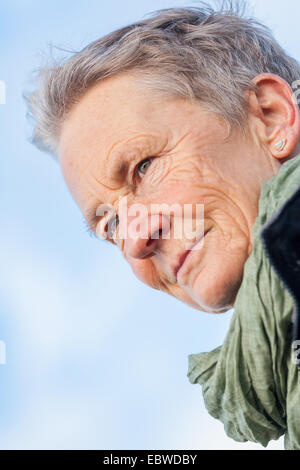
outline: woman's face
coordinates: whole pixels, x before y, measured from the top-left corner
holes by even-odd
[[[136,87],[133,76],[124,74],[106,80],[90,89],[73,108],[62,126],[59,150],[59,158],[66,183],[93,231],[101,232],[108,218],[101,219],[97,208],[104,203],[115,209],[119,214],[119,228],[130,224],[138,229],[129,231],[123,239],[118,238],[118,232],[108,242],[117,244],[138,278],[151,287],[162,290],[203,311],[220,312],[228,310],[233,304],[242,280],[244,264],[252,249],[251,230],[258,211],[258,201],[262,185],[278,171],[280,164],[269,157],[257,137],[257,121],[255,116],[249,116],[249,129],[246,135],[234,129],[228,138],[228,128],[222,119],[204,109],[198,102],[192,103],[181,98],[165,98],[154,96],[148,89]],[[197,207],[204,207],[202,222],[191,238],[184,230],[182,236],[172,236],[172,229],[178,217],[167,211],[174,205],[192,208],[190,216],[196,223]],[[127,217],[119,212],[120,202],[126,200],[128,210]],[[135,214],[129,211],[137,203],[146,210]],[[165,209],[158,212],[156,203]],[[170,236],[165,235],[167,224]]]

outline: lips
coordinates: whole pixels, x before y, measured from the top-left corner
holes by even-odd
[[[177,280],[177,274],[183,265],[188,255],[192,250],[205,236],[209,231],[208,229],[201,237],[191,244],[191,246],[186,250],[178,256],[178,259],[177,264],[173,270],[174,275]]]

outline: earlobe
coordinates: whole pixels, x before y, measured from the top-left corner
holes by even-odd
[[[300,113],[298,105],[295,101],[292,89],[287,82],[277,75],[268,73],[264,73],[254,77],[253,82],[256,86],[256,92],[257,102],[260,109],[260,118],[263,123],[265,130],[265,143],[269,148],[270,152],[274,158],[281,160],[289,158],[297,146],[300,136]]]
[[[286,140],[285,138],[281,140],[275,144],[275,146],[278,152],[281,152],[284,148],[286,144]]]
[[[283,124],[278,134],[277,139],[272,140],[270,143],[270,150],[274,158],[275,158],[283,162],[291,158],[297,154],[299,150],[300,128],[300,114],[299,110],[296,110],[295,115],[293,121],[289,123]]]

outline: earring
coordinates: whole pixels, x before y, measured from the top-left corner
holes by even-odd
[[[286,140],[285,138],[275,144],[276,149],[280,152],[281,151],[283,150],[286,144]]]

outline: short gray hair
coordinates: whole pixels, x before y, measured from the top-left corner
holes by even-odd
[[[255,89],[252,81],[255,76],[264,72],[274,73],[287,81],[290,85],[300,77],[300,67],[297,61],[286,54],[276,41],[268,28],[255,19],[245,16],[244,10],[239,2],[226,1],[219,9],[214,9],[205,3],[200,2],[202,6],[181,8],[167,8],[153,12],[149,18],[118,29],[91,43],[81,50],[62,62],[39,69],[35,90],[24,95],[29,107],[29,115],[35,120],[32,142],[40,148],[53,154],[57,154],[61,126],[67,114],[90,87],[106,78],[125,72],[133,72],[140,84],[147,86],[153,91],[169,96],[183,97],[191,100],[195,99],[208,108],[222,116],[231,125],[243,126],[247,116],[246,90]]]

